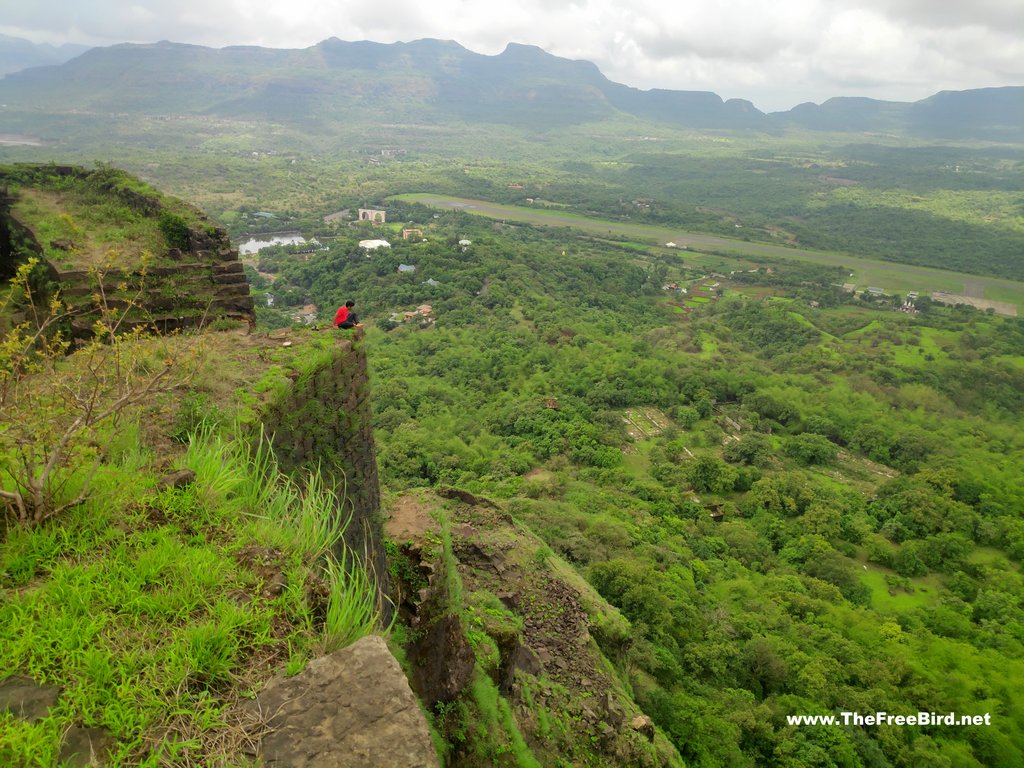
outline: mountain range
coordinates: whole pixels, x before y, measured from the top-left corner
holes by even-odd
[[[1024,141],[1024,86],[942,92],[913,103],[842,97],[817,104],[805,103],[785,112],[763,113],[747,100],[724,100],[712,92],[656,89],[646,91],[609,81],[592,62],[559,58],[533,46],[510,44],[495,57],[474,53],[455,42],[427,39],[406,43],[347,42],[332,38],[304,50],[237,46],[218,49],[177,43],[127,44],[91,49],[60,65],[35,67],[7,75],[0,83],[0,100],[14,109],[156,115],[183,114],[316,125],[340,121],[382,120],[437,124],[459,121],[503,124],[539,130],[596,122],[623,115],[675,127],[776,132],[790,127],[826,131],[875,132],[928,138]]]
[[[60,64],[77,56],[88,50],[90,46],[74,44],[64,44],[56,47],[49,44],[36,44],[24,39],[0,34],[0,76],[19,71],[32,67]]]

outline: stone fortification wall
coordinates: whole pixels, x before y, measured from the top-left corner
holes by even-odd
[[[34,174],[40,179],[70,177],[84,182],[92,178],[95,187],[140,215],[154,220],[170,214],[182,228],[166,251],[154,255],[157,259],[143,274],[133,265],[115,264],[103,270],[102,285],[108,306],[128,311],[136,299],[140,307],[129,316],[129,325],[148,325],[164,332],[204,325],[218,318],[254,319],[254,306],[243,266],[225,231],[209,222],[205,216],[192,208],[186,218],[167,210],[167,200],[156,192],[148,193],[126,186],[124,174],[102,182],[94,181],[99,173],[73,166],[36,166],[19,169],[21,183]],[[10,277],[18,261],[37,254],[47,266],[49,277],[67,301],[87,311],[99,287],[96,275],[88,269],[74,267],[74,241],[41,243],[30,225],[20,221],[11,206],[17,197],[0,188],[0,277]],[[89,335],[93,319],[84,310],[73,326],[76,335]],[[66,260],[50,258],[46,254],[67,252]],[[0,168],[0,186],[5,178]]]
[[[274,713],[258,751],[261,765],[315,768],[435,768],[439,765],[426,721],[406,678],[381,637],[370,636],[345,649],[313,661],[299,676],[274,681],[253,704],[262,713]],[[262,421],[282,470],[293,473],[319,466],[325,477],[337,483],[340,513],[352,517],[345,536],[346,544],[360,555],[383,596],[389,592],[384,546],[366,355],[361,331],[330,331],[337,338],[327,349],[310,350],[304,370],[265,408]],[[392,611],[388,600],[382,600],[384,623],[390,623]]]
[[[137,285],[142,291],[137,322],[154,327],[161,332],[166,332],[205,325],[219,318],[254,319],[253,301],[248,282],[236,250],[230,247],[226,233],[218,230],[215,234],[192,232],[193,250],[179,256],[181,262],[173,266],[151,266],[143,276],[135,272],[114,268],[103,272],[103,287],[109,306],[129,310],[133,300],[118,297],[122,285],[133,291]],[[62,270],[49,263],[52,280],[62,286],[61,294],[68,300],[86,302],[97,290],[97,280],[86,270]],[[87,318],[83,318],[83,330],[88,328]]]
[[[366,357],[360,332],[339,339],[331,354],[317,359],[311,367],[297,378],[285,393],[266,408],[263,421],[267,434],[272,435],[275,452],[281,468],[289,472],[317,466],[337,484],[342,514],[352,516],[345,538],[347,546],[362,557],[382,592],[387,591],[387,569],[383,546],[378,475],[371,421],[372,417]]]

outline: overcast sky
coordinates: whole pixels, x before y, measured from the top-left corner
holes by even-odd
[[[70,42],[97,45],[165,40],[215,46],[246,44],[285,48],[306,47],[333,35],[343,40],[407,41],[428,37],[453,40],[478,53],[497,54],[509,41],[537,45],[559,56],[594,61],[611,80],[646,89],[713,90],[724,98],[748,98],[764,111],[787,109],[798,103],[847,94],[912,102],[941,90],[1024,84],[1024,3],[1020,0],[587,0],[363,0],[0,0],[0,33],[56,44]]]

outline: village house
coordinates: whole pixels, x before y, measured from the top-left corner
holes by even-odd
[[[359,247],[369,251],[375,250],[379,248],[390,248],[391,246],[388,241],[380,239],[371,239],[369,240],[363,240],[359,241]],[[367,257],[369,258],[371,254],[367,253]]]
[[[409,240],[410,238],[417,237],[423,240],[423,230],[418,228],[403,228],[401,233],[403,240]]]
[[[386,213],[384,210],[374,209],[358,209],[358,220],[382,224],[386,222]]]

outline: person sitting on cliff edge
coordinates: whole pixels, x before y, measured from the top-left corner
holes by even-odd
[[[356,303],[351,300],[347,300],[344,305],[339,307],[335,316],[334,325],[336,328],[349,329],[355,327],[359,324],[358,317],[352,309]]]

